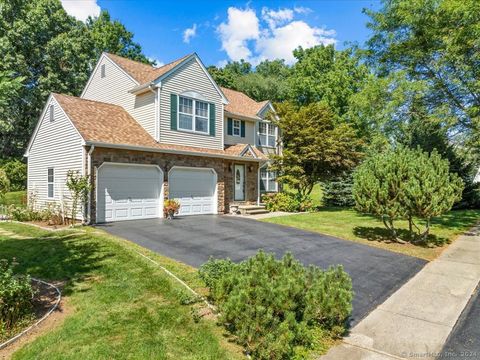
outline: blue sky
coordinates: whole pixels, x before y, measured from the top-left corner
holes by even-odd
[[[290,51],[299,45],[307,47],[322,43],[326,44],[335,43],[337,48],[343,48],[345,43],[354,42],[361,44],[368,38],[369,32],[366,26],[367,18],[362,12],[363,8],[379,8],[379,2],[375,0],[303,1],[251,1],[247,2],[235,1],[194,1],[174,1],[162,2],[158,1],[110,0],[84,0],[78,1],[62,0],[67,11],[81,20],[86,14],[95,15],[100,9],[107,9],[113,18],[121,21],[131,31],[135,34],[135,41],[141,44],[145,54],[161,63],[167,63],[188,53],[197,52],[206,65],[221,65],[228,61],[243,58],[255,64],[262,60],[283,57],[289,63],[295,62]]]

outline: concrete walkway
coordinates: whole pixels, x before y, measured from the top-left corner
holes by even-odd
[[[435,260],[429,263],[409,281],[353,328],[342,344],[331,349],[325,356],[321,357],[322,360],[361,359],[375,360],[380,359],[409,359],[413,358],[432,359],[439,355],[449,335],[480,280],[480,226],[469,233],[462,235]]]

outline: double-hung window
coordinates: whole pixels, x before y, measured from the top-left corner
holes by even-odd
[[[234,118],[233,123],[233,136],[241,136],[241,121],[239,120],[235,120]]]
[[[47,173],[47,197],[49,198],[53,198],[54,196],[54,168],[48,168]]]
[[[278,189],[276,179],[276,174],[274,171],[270,171],[266,169],[261,169],[260,172],[260,190],[264,192],[273,192],[278,191]]]
[[[209,134],[209,106],[207,102],[205,102],[185,97],[179,96],[178,123],[178,129],[183,130]]]
[[[259,146],[268,147],[275,147],[276,145],[276,126],[270,123],[262,122],[259,123],[258,140],[258,144]]]

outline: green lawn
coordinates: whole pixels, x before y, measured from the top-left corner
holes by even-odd
[[[467,230],[480,220],[480,210],[461,210],[453,211],[433,221],[432,228],[433,240],[443,246],[425,247],[409,244],[400,244],[389,242],[389,235],[381,221],[371,216],[361,214],[351,209],[333,208],[325,208],[315,213],[300,214],[266,219],[263,221],[284,225],[335,236],[345,239],[354,241],[429,260],[436,258],[446,246],[447,242],[452,240],[460,233]],[[407,221],[396,222],[397,228],[408,229]]]
[[[70,314],[61,325],[22,348],[14,354],[13,359],[161,359],[243,359],[240,348],[229,343],[223,335],[222,330],[212,319],[203,318],[197,324],[193,319],[190,305],[180,305],[180,299],[186,291],[156,266],[133,251],[140,251],[159,262],[196,289],[203,287],[195,269],[153,253],[127,241],[107,235],[102,231],[90,228],[57,232],[49,232],[28,226],[10,223],[0,223],[0,253],[2,258],[15,258],[19,263],[17,270],[48,281],[66,281],[63,291]]]
[[[9,205],[26,206],[26,191],[17,191],[13,192],[7,192],[3,198],[0,197],[0,205]]]
[[[322,205],[322,201],[323,195],[322,187],[320,183],[316,183],[318,184],[315,184],[311,193],[310,196],[312,198],[314,206],[318,207]],[[289,189],[288,185],[284,185],[284,188],[287,192]],[[290,189],[291,191],[296,192],[296,190],[292,189]]]

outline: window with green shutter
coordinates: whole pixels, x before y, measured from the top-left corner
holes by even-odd
[[[228,118],[227,121],[227,134],[231,136],[232,134],[233,136],[233,120],[232,118]]]
[[[216,120],[215,122],[216,116],[215,109],[215,105],[214,103],[210,103],[210,119],[209,117],[210,123],[210,134],[211,136],[215,136],[215,128]]]

